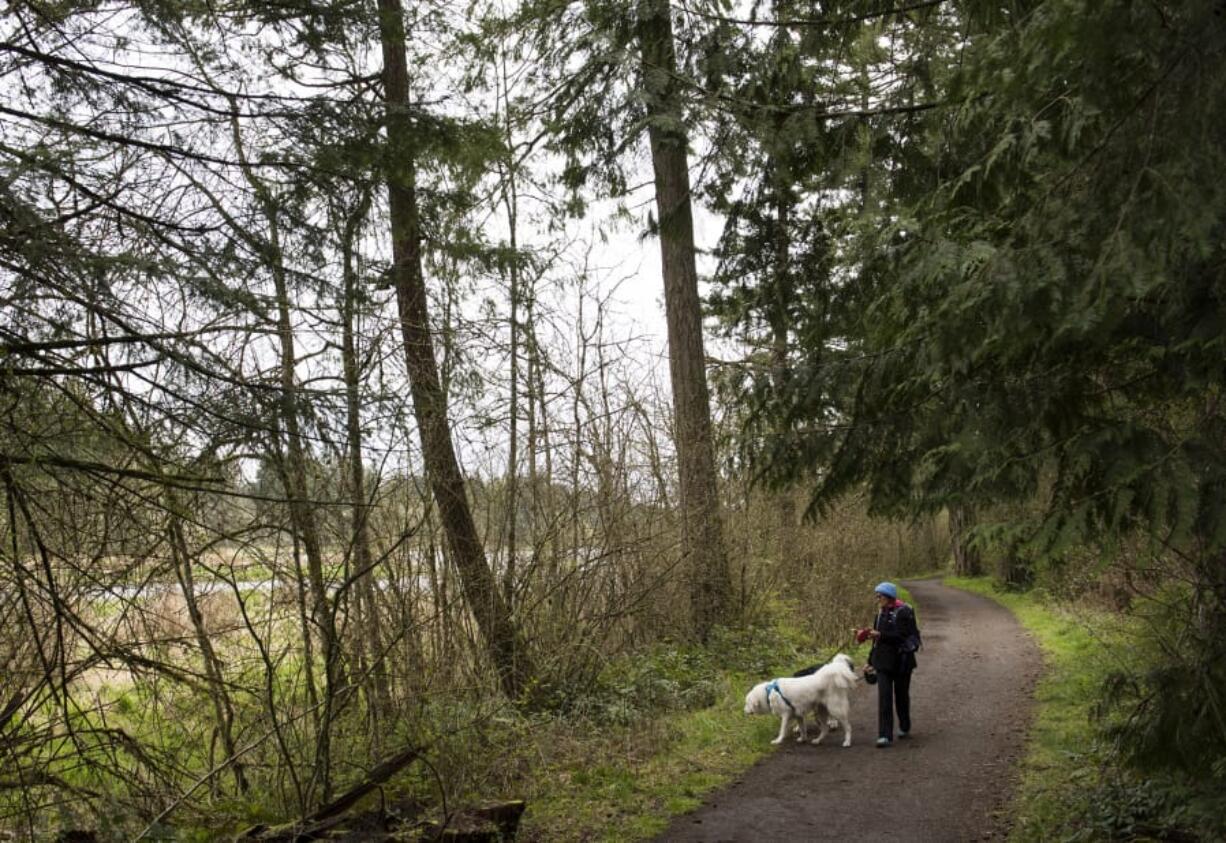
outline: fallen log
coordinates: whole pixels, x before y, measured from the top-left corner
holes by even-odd
[[[475,809],[470,813],[479,819],[489,822],[495,825],[506,841],[514,838],[518,830],[519,823],[526,808],[526,802],[522,800],[515,800]]]
[[[381,763],[362,781],[337,798],[296,822],[276,826],[256,825],[240,835],[237,840],[264,843],[301,843],[305,841],[336,839],[361,839],[365,841],[400,840],[404,831],[410,830],[423,834],[426,839],[443,840],[453,843],[501,843],[515,839],[527,803],[520,800],[491,804],[462,810],[442,821],[414,821],[421,813],[421,806],[415,803],[351,813],[347,813],[362,799],[419,756],[419,748],[409,748]]]
[[[237,839],[244,840],[258,840],[267,843],[289,843],[319,839],[343,822],[342,815],[367,795],[418,757],[420,753],[419,747],[410,747],[382,762],[369,773],[367,777],[335,799],[296,822],[272,827],[260,824],[249,829]]]
[[[522,799],[464,810],[449,818],[447,822],[427,821],[416,824],[416,830],[425,833],[426,839],[442,841],[449,843],[506,843],[515,839],[522,816],[527,805]]]
[[[408,839],[454,843],[507,843],[514,840],[526,806],[525,802],[516,800],[461,810],[450,816],[445,821],[416,819],[424,808],[419,804],[410,802],[331,817],[311,825],[298,823],[269,827],[265,825],[255,826],[239,837],[239,841],[257,841],[261,843],[301,843],[331,840],[370,843],[401,841]]]
[[[318,809],[303,821],[307,823],[320,822],[344,812],[361,799],[419,756],[421,750],[417,747],[411,747],[401,752],[377,766],[365,779],[328,804]]]

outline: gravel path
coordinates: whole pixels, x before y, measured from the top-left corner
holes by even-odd
[[[1041,670],[1041,657],[1036,645],[1010,612],[989,600],[926,580],[905,583],[913,595],[924,641],[912,687],[913,736],[886,749],[876,749],[876,689],[861,682],[853,694],[853,747],[841,748],[841,730],[831,734],[819,747],[789,741],[696,811],[676,819],[659,841],[728,841],[966,841],[1004,837],[1001,809],[1007,804],[1032,707],[1032,688]]]

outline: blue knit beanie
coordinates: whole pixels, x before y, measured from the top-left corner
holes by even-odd
[[[893,583],[886,581],[888,582],[883,582],[876,586],[875,593],[882,594],[887,596],[892,599],[897,599],[897,588]]]

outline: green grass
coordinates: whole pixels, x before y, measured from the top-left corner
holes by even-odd
[[[747,716],[743,712],[744,693],[761,679],[788,674],[818,657],[799,626],[788,622],[789,612],[779,611],[771,631],[733,638],[729,645],[716,647],[720,663],[738,666],[719,675],[715,703],[698,710],[676,710],[665,716],[606,732],[603,741],[579,736],[573,752],[533,771],[521,839],[529,841],[597,840],[602,841],[631,841],[651,838],[661,833],[675,816],[697,809],[711,792],[727,784],[777,748],[770,743],[779,728],[776,718]],[[862,664],[870,645],[852,645],[848,629],[848,643],[840,649]],[[642,657],[668,666],[676,654],[664,653]],[[872,605],[866,600],[863,624],[871,622]],[[910,603],[912,595],[900,587],[900,597]],[[834,651],[821,653],[822,659],[832,656]]]
[[[746,716],[743,711],[744,693],[763,677],[786,675],[819,657],[799,627],[788,622],[789,613],[779,611],[772,626],[728,632],[706,649],[660,646],[611,667],[593,690],[594,699],[584,709],[607,723],[583,733],[571,717],[559,718],[555,741],[547,737],[549,762],[532,765],[521,839],[532,841],[595,840],[628,842],[657,836],[675,816],[698,808],[708,793],[725,785],[776,748],[770,744],[779,724],[774,718]],[[637,716],[631,723],[619,719],[628,702]],[[682,699],[702,700],[706,704],[676,705]],[[654,697],[654,705],[642,706],[642,700]]]
[[[1217,839],[1213,832],[1204,837],[1203,829],[1220,824],[1211,810],[1198,819],[1190,813],[1190,804],[1205,798],[1195,784],[1173,775],[1143,775],[1121,767],[1090,716],[1101,695],[1104,681],[1112,671],[1141,669],[1153,656],[1144,645],[1144,636],[1138,635],[1139,620],[1128,614],[1080,606],[1060,606],[1041,593],[1020,593],[1003,590],[988,579],[946,577],[945,584],[989,597],[1011,610],[1035,638],[1044,656],[1045,672],[1035,690],[1036,711],[1012,809],[1011,841],[1086,840]],[[1202,834],[1192,834],[1189,828],[1202,828]]]
[[[1015,799],[1012,840],[1049,840],[1054,830],[1065,826],[1075,805],[1068,796],[1083,789],[1102,758],[1088,712],[1106,675],[1116,664],[1106,656],[1106,648],[1090,633],[1091,625],[1116,637],[1120,620],[1087,610],[1077,613],[1045,604],[1032,594],[1001,591],[987,578],[946,577],[945,584],[983,595],[1009,608],[1035,638],[1043,654],[1045,671],[1034,692],[1037,706],[1026,755],[1021,765],[1021,783]]]
[[[586,755],[568,764],[538,771],[520,838],[533,841],[576,840],[629,841],[649,838],[661,832],[673,816],[699,808],[705,794],[727,783],[775,748],[769,744],[777,729],[776,720],[745,716],[742,710],[744,691],[759,679],[755,677],[725,675],[717,703],[707,708],[622,730],[601,745],[586,744]]]
[[[778,603],[767,607],[770,625],[725,631],[706,649],[665,642],[611,662],[593,682],[560,688],[557,710],[505,711],[500,720],[441,739],[434,762],[454,790],[449,794],[454,804],[487,801],[491,796],[526,799],[528,807],[519,839],[527,841],[640,840],[658,835],[675,816],[697,809],[712,792],[728,784],[777,748],[769,743],[778,730],[778,719],[743,714],[744,694],[754,683],[833,656],[834,649],[817,649],[801,608]],[[163,746],[188,746],[185,735],[165,722],[147,723],[142,718],[146,689],[126,686],[105,690],[114,700],[111,723],[143,736]],[[211,803],[201,816],[216,814],[212,828],[234,828],[257,820],[278,821],[271,793],[253,803]],[[389,785],[390,790],[428,802],[437,796],[437,781],[419,764]],[[204,744],[196,742],[197,749],[178,758],[193,770],[207,768]],[[277,683],[298,681],[299,663],[289,658],[280,663]],[[841,650],[863,664],[869,645],[852,646],[850,627]],[[183,836],[197,830],[198,817],[185,809],[176,818]],[[446,734],[447,713],[431,709],[423,718]],[[870,594],[866,593],[856,623],[867,626],[873,612]],[[161,700],[177,710],[196,699],[185,691],[182,700]],[[910,602],[912,596],[902,588],[899,595]],[[184,717],[184,730],[195,721]]]

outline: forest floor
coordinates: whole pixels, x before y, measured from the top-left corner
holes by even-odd
[[[790,741],[744,773],[730,787],[709,796],[702,809],[678,817],[658,839],[665,841],[758,841],[776,839],[859,841],[889,840],[954,841],[1000,839],[1008,834],[1006,809],[1017,779],[1016,762],[1022,755],[1033,707],[1033,687],[1043,667],[1037,644],[1007,609],[985,598],[942,585],[934,579],[906,582],[914,599],[924,642],[912,683],[913,735],[885,749],[876,748],[876,688],[860,682],[853,694],[853,746],[841,748],[842,730],[832,733],[819,747]]]

